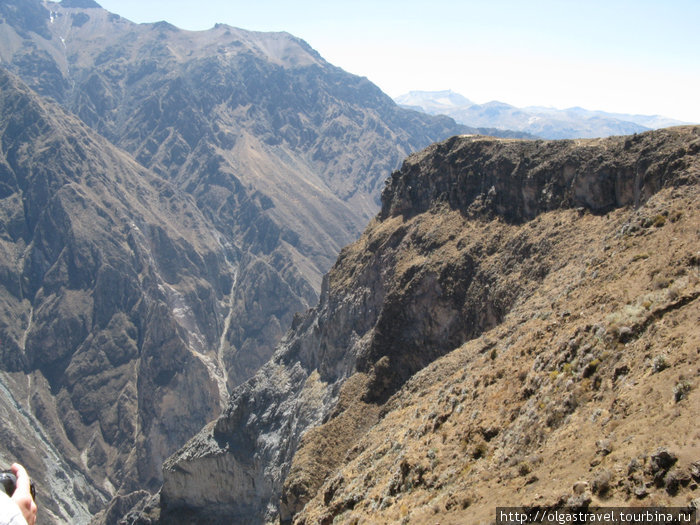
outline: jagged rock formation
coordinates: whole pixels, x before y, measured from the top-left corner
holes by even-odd
[[[42,100],[13,76],[0,69],[0,254],[0,368],[3,388],[0,403],[4,414],[2,456],[8,462],[20,457],[36,478],[46,522],[84,522],[117,491],[159,487],[162,460],[217,413],[226,397],[225,370],[217,353],[226,296],[231,288],[231,269],[237,254],[225,249],[191,199],[180,196],[172,184],[148,171],[55,104]]]
[[[548,471],[541,458],[570,457],[606,438],[624,449],[629,430],[643,433],[624,398],[633,390],[649,424],[671,419],[686,442],[644,426],[649,441],[635,443],[649,453],[658,443],[675,449],[685,470],[700,439],[692,428],[698,416],[698,372],[693,365],[698,339],[692,328],[700,298],[697,247],[700,128],[676,128],[634,136],[562,142],[503,140],[468,136],[456,137],[410,157],[393,176],[382,197],[382,211],[357,242],[345,249],[325,279],[319,305],[297,319],[269,363],[235,392],[227,411],[166,462],[159,509],[151,502],[139,517],[145,523],[222,523],[262,522],[276,517],[299,523],[332,523],[335,519],[425,522],[435,512],[471,522],[468,506],[479,500],[480,518],[504,500],[515,504],[524,480],[507,481],[515,468]],[[655,355],[665,354],[672,371],[655,384],[661,397],[649,407],[640,384]],[[623,496],[625,483],[604,489],[596,470],[597,495]],[[560,480],[588,476],[583,462],[595,458],[595,450]],[[680,332],[658,328],[667,313],[681,326]],[[650,273],[626,266],[651,258]],[[581,443],[559,441],[578,433],[588,440]],[[667,388],[680,373],[675,401]],[[521,502],[539,502],[526,486]],[[670,265],[664,257],[669,248],[679,255]],[[591,417],[597,431],[581,433]],[[501,499],[489,499],[488,490],[500,491]],[[643,271],[635,282],[625,272]],[[418,499],[407,492],[419,488]]]
[[[384,177],[411,151],[463,129],[452,121],[400,109],[370,83],[329,65],[303,42],[287,34],[252,33],[221,25],[207,32],[188,33],[165,23],[137,25],[104,10],[91,0],[6,0],[0,3],[0,61],[37,91],[61,104],[47,103],[5,72],[0,73],[0,243],[0,407],[5,423],[0,460],[22,459],[36,476],[46,523],[84,523],[112,497],[99,520],[110,524],[161,482],[161,462],[216,414],[227,394],[265,362],[295,313],[316,302],[322,275],[343,245],[353,239],[376,209]],[[561,146],[461,139],[448,145],[478,156],[472,171],[450,180],[453,157],[434,167],[434,182],[393,180],[380,216],[363,240],[348,250],[326,280],[318,308],[293,320],[293,331],[258,376],[236,388],[233,405],[167,464],[161,507],[147,501],[139,517],[211,521],[297,515],[342,464],[360,436],[384,416],[388,401],[414,373],[462,343],[499,324],[555,263],[538,260],[538,248],[519,240],[503,245],[505,237],[445,238],[439,217],[434,228],[421,220],[451,209],[450,220],[503,218],[514,223],[579,204],[598,212],[644,201],[662,186],[683,184],[688,160],[698,153],[691,132]],[[515,195],[503,174],[513,175],[524,193]],[[679,404],[696,387],[679,382]],[[457,238],[464,241],[455,251],[439,249]],[[508,212],[511,198],[519,211]]]
[[[332,523],[494,523],[497,507],[504,504],[546,508],[601,506],[636,506],[697,507],[700,502],[700,385],[698,316],[700,312],[700,254],[697,241],[700,222],[700,128],[678,128],[634,137],[580,144],[580,149],[553,156],[539,168],[558,171],[575,157],[582,161],[565,193],[553,188],[539,205],[533,192],[513,204],[523,212],[508,220],[496,198],[484,208],[477,197],[468,207],[440,207],[446,193],[409,194],[408,187],[448,172],[438,169],[462,160],[466,151],[489,149],[497,161],[509,146],[454,140],[451,149],[432,148],[433,155],[422,162],[424,179],[404,171],[394,179],[395,192],[382,211],[403,209],[408,200],[420,207],[431,194],[433,205],[409,221],[432,224],[430,241],[439,244],[436,257],[460,244],[495,252],[480,256],[480,267],[503,266],[490,288],[511,294],[509,310],[494,328],[454,349],[413,376],[382,408],[378,423],[358,439],[319,488],[308,458],[297,453],[291,471],[304,473],[285,488],[312,487],[313,498],[294,518],[294,524]],[[634,206],[634,195],[623,190],[628,168],[637,175],[640,205]],[[593,183],[592,192],[576,196],[577,181]],[[522,204],[529,202],[541,212],[532,216]],[[524,176],[518,186],[527,188],[532,178]],[[601,182],[610,190],[598,193]],[[590,155],[601,155],[593,165]],[[439,223],[441,236],[433,234]]]

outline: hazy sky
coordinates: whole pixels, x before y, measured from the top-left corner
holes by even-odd
[[[240,28],[264,31],[287,31],[307,41],[328,61],[356,75],[366,76],[392,97],[414,90],[436,90],[451,89],[478,103],[498,100],[518,106],[542,105],[560,108],[579,106],[589,109],[628,113],[659,114],[687,121],[700,122],[700,0],[430,0],[323,0],[244,0],[96,0],[105,8],[135,22],[166,20],[183,29],[202,30],[221,22]]]

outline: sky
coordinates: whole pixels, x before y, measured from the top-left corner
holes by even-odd
[[[519,107],[535,105],[562,108],[577,106],[592,110],[666,116],[683,121],[700,123],[700,0],[420,0],[256,0],[96,0],[106,9],[138,23],[165,20],[185,30],[205,30],[219,23],[256,31],[286,31],[305,40],[331,63],[351,73],[367,77],[393,98],[413,90],[436,91],[450,89],[480,104],[496,99]]]

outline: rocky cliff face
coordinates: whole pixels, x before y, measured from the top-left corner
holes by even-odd
[[[226,397],[225,372],[218,352],[221,328],[218,322],[225,316],[237,254],[227,250],[190,198],[181,197],[170,183],[148,171],[54,104],[41,100],[14,76],[0,70],[0,293],[0,409],[4,413],[1,453],[6,465],[20,457],[36,478],[42,506],[42,518],[49,522],[85,522],[116,492],[159,487],[162,461],[218,412]]]
[[[22,459],[37,477],[46,522],[83,523],[113,498],[99,520],[110,524],[162,482],[161,462],[218,413],[228,391],[235,391],[231,406],[166,464],[161,505],[141,504],[140,520],[225,522],[273,517],[311,519],[311,512],[335,516],[355,505],[335,476],[359,451],[359,438],[387,417],[410,377],[463,343],[499,326],[567,256],[546,234],[524,235],[540,217],[597,217],[646,202],[665,188],[688,188],[688,210],[696,183],[697,130],[681,130],[608,141],[530,143],[459,138],[409,160],[387,190],[381,213],[358,243],[345,250],[321,288],[321,278],[342,245],[352,240],[377,208],[381,182],[407,153],[463,129],[451,121],[399,109],[370,83],[327,64],[303,42],[287,34],[257,34],[225,26],[192,34],[165,23],[136,25],[104,10],[90,0],[6,0],[0,4],[0,60],[35,90],[61,104],[47,103],[6,72],[0,73],[0,243],[0,408],[4,420],[2,460]],[[686,225],[687,215],[663,215],[646,215],[626,231],[665,232],[658,223]],[[677,304],[661,297],[650,321],[695,303],[692,294]],[[679,410],[695,389],[695,378],[678,379]],[[268,357],[287,326],[294,327],[258,375],[241,385]],[[642,258],[677,246],[660,244],[639,253]],[[317,301],[319,306],[304,315],[292,315]]]
[[[456,137],[411,156],[392,177],[382,196],[382,211],[357,242],[345,248],[325,279],[319,305],[296,320],[269,363],[235,391],[227,411],[166,462],[159,509],[150,504],[139,519],[177,523],[260,522],[277,517],[302,523],[330,523],[337,519],[381,519],[401,521],[417,509],[440,513],[451,512],[464,521],[471,493],[491,466],[503,467],[504,476],[490,475],[493,488],[522,461],[522,470],[548,467],[529,456],[543,450],[556,457],[557,441],[546,438],[555,428],[574,436],[586,417],[606,419],[596,437],[621,438],[607,422],[630,414],[617,408],[622,378],[629,374],[630,385],[648,370],[643,361],[666,352],[646,345],[670,344],[672,330],[658,340],[644,339],[666,312],[677,312],[685,328],[697,314],[697,235],[700,128],[677,128],[627,137],[559,142],[503,140],[469,136]],[[697,371],[691,366],[698,336],[681,330],[667,382],[680,373],[676,398],[648,408],[650,422],[678,416],[678,428],[688,430],[697,413]],[[669,268],[651,268],[620,297],[628,278],[626,266],[671,250],[678,252],[678,263]],[[487,510],[497,505],[482,489],[476,497]],[[697,447],[699,435],[684,443],[663,439],[665,445]],[[407,495],[411,487],[423,487],[427,494],[416,501]],[[461,483],[461,473],[474,468],[469,484]],[[630,309],[633,318],[606,321]],[[586,476],[583,466],[563,479]],[[632,353],[624,345],[639,340]],[[690,456],[683,456],[682,468],[688,468]],[[504,483],[502,493],[517,485]]]
[[[322,482],[314,475],[311,431],[303,438],[284,487],[283,502],[302,492],[297,508],[313,497],[294,517],[294,524],[329,523],[494,523],[497,507],[504,504],[546,508],[602,506],[700,506],[700,437],[696,423],[700,414],[697,319],[700,312],[700,262],[698,249],[700,176],[700,128],[678,128],[639,136],[596,142],[557,144],[537,164],[560,180],[573,157],[580,161],[567,187],[546,193],[536,185],[546,204],[533,216],[528,211],[505,216],[498,202],[467,201],[461,190],[409,195],[423,182],[463,177],[468,171],[445,169],[466,159],[461,152],[487,147],[493,160],[533,145],[462,139],[434,147],[394,176],[382,213],[390,217],[409,201],[426,209],[406,222],[440,225],[443,241],[436,235],[422,237],[437,248],[432,264],[445,259],[443,254],[463,246],[481,250],[479,268],[498,268],[485,299],[463,307],[488,310],[488,293],[509,293],[505,314],[479,336],[462,343],[411,377],[380,409],[378,422],[349,446],[334,444],[339,460]],[[530,190],[518,199],[531,182],[527,173],[522,173],[511,196],[516,210],[536,209]],[[591,191],[576,194],[580,176]],[[619,191],[630,184],[642,197],[636,207],[635,192]],[[618,174],[634,171],[636,183]],[[333,434],[324,435],[325,443],[333,443]]]

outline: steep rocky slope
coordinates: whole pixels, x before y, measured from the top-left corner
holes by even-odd
[[[4,466],[21,459],[36,479],[44,523],[84,523],[118,491],[159,487],[162,461],[218,413],[228,396],[219,345],[225,317],[231,312],[229,295],[238,255],[225,247],[191,199],[180,196],[172,184],[150,172],[53,103],[40,99],[15,77],[0,69],[0,411],[4,415],[0,451]]]
[[[286,34],[262,34],[221,26],[202,32],[184,32],[166,23],[137,25],[104,10],[92,0],[7,0],[0,3],[0,62],[37,92],[61,105],[46,103],[2,71],[2,200],[0,230],[7,233],[2,258],[1,364],[8,443],[25,443],[2,450],[5,461],[20,459],[46,476],[39,480],[40,493],[50,495],[48,522],[83,522],[114,495],[131,502],[128,492],[160,487],[162,461],[218,414],[230,391],[266,361],[295,314],[317,301],[322,276],[344,244],[354,239],[377,208],[381,182],[409,151],[464,129],[450,120],[402,110],[370,83],[332,66],[301,40]],[[65,480],[54,491],[50,479]]]
[[[442,249],[452,251],[460,241],[483,247],[497,241],[500,249],[482,259],[481,268],[501,267],[492,285],[513,295],[512,305],[500,323],[477,338],[462,345],[416,374],[381,409],[378,424],[343,451],[341,465],[328,477],[293,523],[495,523],[497,505],[550,506],[699,506],[700,502],[700,391],[700,334],[697,329],[700,312],[700,187],[700,128],[662,132],[662,141],[686,140],[667,149],[647,136],[638,163],[663,188],[638,207],[608,208],[607,213],[590,213],[588,209],[554,209],[540,214],[524,225],[498,221],[466,228],[461,215],[439,221],[444,241]],[[301,482],[315,481],[307,458],[298,454],[291,470],[307,474]],[[651,161],[661,148],[667,153]]]
[[[345,249],[325,279],[319,305],[297,319],[268,364],[235,391],[227,411],[166,462],[160,499],[145,503],[137,515],[140,523],[235,523],[276,519],[306,523],[391,523],[454,522],[492,521],[495,506],[502,503],[562,503],[574,490],[582,505],[596,498],[612,502],[635,500],[681,503],[698,496],[697,464],[700,436],[694,423],[698,418],[698,199],[700,171],[700,128],[687,127],[606,139],[550,142],[456,137],[410,157],[391,179],[382,197],[382,210],[358,241]],[[658,447],[668,447],[670,461],[659,460]]]
[[[194,197],[198,207],[228,243],[241,251],[234,308],[223,342],[230,388],[251,375],[269,356],[295,313],[316,303],[323,273],[327,271],[341,247],[355,239],[376,211],[383,181],[407,154],[466,129],[445,117],[438,118],[399,108],[373,84],[330,65],[303,41],[285,33],[255,33],[223,25],[201,32],[183,31],[167,23],[135,24],[101,8],[94,2],[7,0],[0,5],[0,60],[40,94],[53,98],[146,167],[163,176]]]

